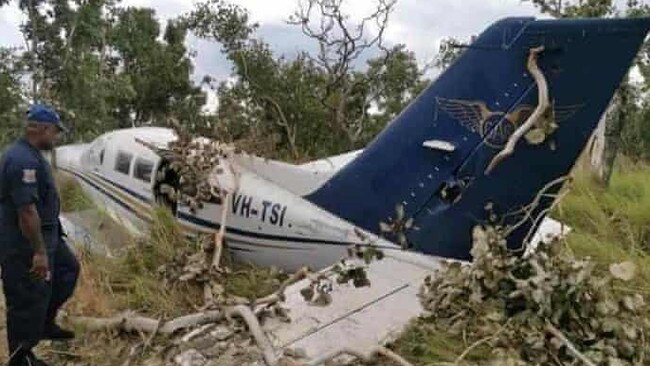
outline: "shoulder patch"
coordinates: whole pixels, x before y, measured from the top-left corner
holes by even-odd
[[[31,184],[32,183],[36,183],[37,181],[36,174],[36,170],[34,169],[23,169],[23,177],[22,179],[23,183]]]

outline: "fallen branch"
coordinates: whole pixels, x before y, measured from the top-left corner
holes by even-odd
[[[283,282],[279,288],[273,293],[262,298],[256,299],[251,306],[256,307],[262,305],[269,305],[274,304],[278,302],[284,301],[285,296],[284,293],[289,286],[304,279],[308,277],[313,272],[307,267],[303,267],[296,272]]]
[[[332,351],[306,362],[305,366],[317,366],[322,365],[337,358],[338,357],[346,355],[355,357],[364,362],[370,364],[374,364],[378,356],[383,356],[393,361],[400,366],[413,366],[413,364],[409,362],[394,352],[383,346],[374,347],[369,354],[365,354],[353,349],[345,347]]]
[[[232,317],[237,316],[245,322],[248,327],[249,331],[255,340],[256,343],[261,350],[263,354],[264,359],[267,366],[275,366],[279,359],[271,343],[262,329],[260,324],[257,318],[249,307],[244,305],[240,305],[230,308],[227,312],[227,316]]]
[[[523,213],[524,217],[504,231],[504,236],[507,237],[513,232],[520,228],[523,225],[530,219],[532,219],[533,212],[539,205],[543,197],[547,197],[547,192],[558,185],[562,184],[573,179],[568,175],[566,176],[562,176],[551,181],[544,185],[537,193],[534,199],[528,204],[521,209],[514,212],[508,214],[508,216],[519,215],[517,214]],[[556,196],[554,203],[559,201]]]
[[[530,50],[527,67],[537,83],[539,98],[538,105],[534,111],[529,117],[510,137],[504,148],[493,158],[484,174],[489,174],[498,164],[513,153],[516,145],[521,138],[529,131],[546,112],[550,105],[549,98],[548,85],[544,75],[537,64],[537,59],[539,54],[544,51],[544,45]]]
[[[575,357],[582,361],[585,365],[590,366],[597,366],[592,362],[585,356],[579,351],[577,349],[570,340],[568,340],[564,334],[558,329],[548,322],[547,323],[545,329],[554,336],[560,340]]]
[[[155,328],[153,332],[151,332],[149,336],[145,341],[143,345],[143,354],[147,349],[151,343],[158,333],[162,324],[162,319],[158,319],[157,323],[157,327]]]
[[[213,327],[213,324],[206,324],[196,329],[195,329],[187,334],[181,338],[181,342],[184,343],[190,342],[192,340],[204,334]]]
[[[481,339],[475,342],[463,351],[457,358],[453,364],[455,366],[459,366],[468,354],[479,346],[494,339],[507,328],[510,323],[509,319],[498,331],[491,335],[487,337]]]
[[[217,322],[224,319],[224,315],[222,311],[207,311],[183,316],[164,322],[156,319],[140,316],[131,312],[125,312],[109,318],[79,317],[71,317],[67,320],[73,324],[84,328],[91,331],[110,330],[118,330],[128,332],[134,332],[136,331],[148,333],[173,334],[180,330],[205,324]]]
[[[228,191],[225,196],[222,203],[221,221],[219,231],[214,234],[214,254],[212,260],[212,268],[216,269],[220,269],[220,265],[223,249],[223,244],[226,232],[227,219],[228,209],[231,195]]]

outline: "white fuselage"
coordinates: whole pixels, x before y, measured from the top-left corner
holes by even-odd
[[[236,155],[222,162],[222,170],[228,173],[214,176],[220,187],[229,187],[232,194],[223,202],[227,207],[214,203],[205,203],[203,208],[193,213],[187,206],[178,205],[176,216],[183,230],[191,234],[216,232],[225,218],[227,246],[238,259],[262,265],[293,269],[306,265],[315,268],[321,268],[332,264],[345,255],[347,246],[358,244],[372,244],[388,250],[399,250],[398,246],[361,229],[302,198],[325,182],[331,175],[356,156],[356,152],[299,166],[246,155]],[[101,136],[90,144],[62,146],[56,150],[56,168],[75,176],[92,199],[105,208],[128,227],[138,231],[146,230],[146,223],[151,220],[152,210],[157,198],[154,192],[155,176],[162,162],[159,155],[135,140],[140,140],[163,147],[176,138],[169,129],[147,127],[115,131]]]

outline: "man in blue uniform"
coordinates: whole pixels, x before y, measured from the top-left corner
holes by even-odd
[[[79,271],[79,263],[64,240],[59,218],[59,197],[49,165],[40,152],[52,150],[58,134],[64,129],[59,116],[51,107],[41,104],[32,105],[27,114],[24,136],[8,147],[0,159],[0,263],[4,293],[6,301],[7,334],[10,359],[9,366],[36,365],[47,365],[33,354],[32,349],[41,339],[69,339],[75,335],[71,332],[61,328],[54,322],[59,309],[73,293]]]

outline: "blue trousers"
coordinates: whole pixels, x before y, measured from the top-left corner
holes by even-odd
[[[74,291],[79,274],[79,263],[68,245],[62,237],[58,237],[54,244],[48,248],[48,256],[51,275],[50,282],[38,278],[30,272],[32,265],[32,252],[29,248],[10,255],[2,262],[2,277],[6,306],[7,331],[9,354],[30,351],[42,338],[44,330],[53,324],[59,308],[70,298]]]

